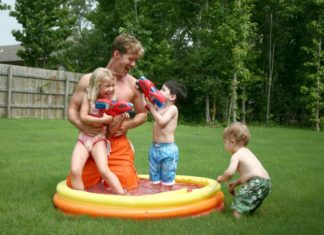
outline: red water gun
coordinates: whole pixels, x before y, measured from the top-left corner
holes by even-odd
[[[156,87],[152,81],[143,76],[141,76],[137,81],[136,83],[139,88],[147,99],[157,106],[158,108],[162,108],[165,104],[166,99],[165,98],[162,94]]]
[[[134,117],[136,113],[132,110],[133,108],[133,104],[129,102],[121,100],[111,100],[106,98],[102,98],[95,101],[95,108],[100,110],[108,115],[115,116],[121,114],[127,111],[132,119]]]

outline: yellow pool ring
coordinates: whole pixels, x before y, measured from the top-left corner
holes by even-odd
[[[176,176],[176,183],[187,183],[201,185],[204,187],[191,190],[190,193],[186,188],[173,191],[155,194],[151,195],[133,196],[109,195],[105,194],[92,193],[84,191],[73,190],[67,186],[65,181],[60,182],[57,186],[57,192],[54,196],[53,200],[56,207],[66,213],[73,214],[83,214],[95,216],[100,216],[143,219],[146,218],[161,218],[197,215],[209,212],[215,210],[222,210],[224,203],[224,195],[221,191],[221,186],[214,180],[202,177],[186,176]],[[140,178],[148,178],[148,175],[139,175]]]

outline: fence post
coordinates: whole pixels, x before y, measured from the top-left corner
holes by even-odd
[[[6,110],[6,114],[7,118],[10,118],[11,116],[11,99],[12,97],[11,98],[12,89],[11,87],[12,83],[11,85],[12,77],[12,66],[9,66],[8,69],[7,86],[7,99]]]
[[[67,119],[67,113],[68,105],[69,89],[69,85],[70,81],[69,76],[66,76],[65,79],[65,84],[64,99],[64,119]]]

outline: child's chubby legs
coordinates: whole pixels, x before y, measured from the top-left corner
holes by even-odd
[[[102,140],[103,141],[98,141],[93,147],[92,151],[91,151],[93,158],[96,163],[96,165],[100,174],[105,182],[111,187],[113,191],[119,194],[125,194],[125,192],[119,180],[115,174],[110,170],[108,166],[107,149],[107,145],[106,141]]]
[[[88,151],[83,144],[78,141],[75,146],[72,155],[71,163],[70,172],[71,185],[73,189],[80,190],[84,190],[84,185],[82,179],[82,173],[85,163],[87,160],[89,156],[89,152]]]

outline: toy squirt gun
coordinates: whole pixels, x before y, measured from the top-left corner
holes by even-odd
[[[106,98],[102,98],[95,101],[95,108],[100,110],[100,112],[105,113],[108,115],[114,116],[127,112],[132,119],[136,114],[135,110],[134,112],[133,109],[133,104],[129,102],[121,100],[111,100]]]
[[[166,100],[164,96],[162,94],[156,87],[152,81],[143,76],[142,76],[137,80],[136,84],[147,99],[159,108],[162,108],[165,104]]]

